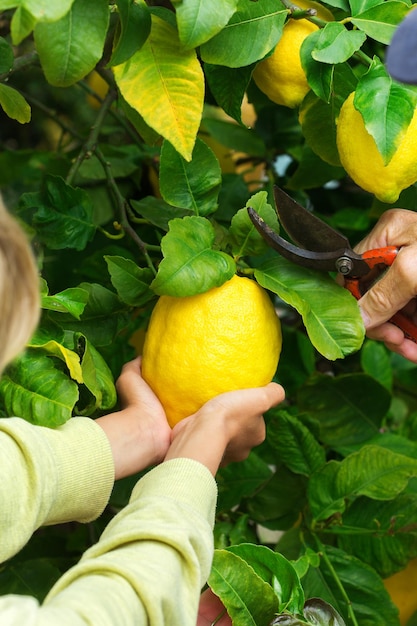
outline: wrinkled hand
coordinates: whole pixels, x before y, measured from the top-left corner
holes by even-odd
[[[116,479],[136,473],[154,464],[162,461],[169,447],[171,436],[171,430],[167,422],[164,410],[158,399],[151,389],[143,379],[141,373],[141,356],[124,365],[116,386],[121,406],[120,411],[100,417],[96,421],[104,430],[109,440],[112,450],[115,467],[115,475]]]
[[[262,387],[224,393],[208,401],[198,412],[182,421],[175,426],[172,433],[172,443],[168,452],[166,459],[182,457],[192,458],[206,465],[214,475],[220,465],[245,459],[253,447],[259,445],[265,439],[265,426],[263,414],[271,408],[284,400],[285,394],[283,388],[274,382]]]
[[[198,616],[196,626],[210,626],[214,623],[218,626],[232,626],[232,622],[225,609],[220,599],[209,589],[208,589],[201,594]]]
[[[403,332],[397,327],[387,321],[396,313],[401,310],[417,324],[417,213],[408,210],[398,209],[393,209],[385,212],[369,235],[361,241],[355,249],[359,253],[372,249],[393,245],[401,248],[393,264],[375,285],[358,301],[368,336],[373,339],[383,341],[389,349],[400,354],[409,360],[417,363],[417,343],[405,337]]]

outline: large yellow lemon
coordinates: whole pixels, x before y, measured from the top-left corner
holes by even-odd
[[[410,618],[417,610],[417,557],[408,563],[407,567],[388,578],[384,580],[384,584],[392,600],[399,610],[401,626],[405,626]]]
[[[152,313],[143,348],[142,369],[143,376],[161,401],[171,426],[195,412],[208,400],[223,392],[265,385],[273,379],[278,363],[282,341],[280,323],[268,294],[255,280],[235,275],[231,280],[202,294],[186,297],[161,296]]]
[[[270,100],[278,104],[293,108],[298,107],[310,89],[300,60],[300,48],[306,37],[320,28],[306,19],[289,19],[283,29],[282,35],[272,54],[257,65],[253,74],[253,78],[260,90],[268,96]],[[327,21],[333,20],[333,16],[330,11],[318,3],[299,0],[294,2],[300,9],[315,8],[317,12],[317,16]]]
[[[382,157],[373,138],[367,131],[361,114],[354,106],[354,91],[345,101],[341,108],[337,124],[337,146],[341,162],[345,170],[355,183],[363,189],[373,194],[382,202],[393,203],[397,200],[401,191],[417,181],[417,162],[416,153],[417,131],[417,108],[407,130],[401,140],[394,155],[388,164],[384,165]]]

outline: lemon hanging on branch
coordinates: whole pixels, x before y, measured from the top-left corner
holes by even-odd
[[[265,385],[271,381],[277,368],[282,342],[280,322],[268,293],[254,280],[236,275],[221,286],[198,295],[183,297],[161,296],[152,313],[143,348],[142,374],[162,403],[171,427],[186,417],[194,413],[208,400],[223,392]]]
[[[401,626],[406,626],[410,618],[417,610],[417,597],[415,592],[417,581],[417,557],[410,560],[406,567],[402,570],[396,573],[384,580],[384,584],[394,603],[398,607]]]
[[[397,200],[402,190],[407,188],[417,181],[417,162],[415,149],[417,138],[417,108],[415,111],[407,130],[404,134],[391,160],[385,165],[374,139],[367,131],[361,113],[355,108],[354,103],[355,92],[352,92],[342,105],[337,123],[336,141],[341,163],[348,174],[357,185],[376,196],[381,202],[393,203]]]
[[[277,104],[292,108],[299,106],[310,89],[306,76],[301,64],[300,49],[306,37],[320,28],[306,18],[300,19],[289,19],[284,27],[281,38],[270,56],[259,62],[253,73],[253,78],[260,90],[268,96],[270,100]],[[316,10],[319,18],[329,22],[334,18],[330,11],[318,3],[302,0],[293,3],[302,10],[312,8]]]

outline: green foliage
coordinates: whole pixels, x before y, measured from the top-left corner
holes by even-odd
[[[237,272],[253,278],[268,290],[283,323],[283,349],[276,377],[286,388],[286,404],[267,415],[267,439],[243,462],[223,468],[218,473],[219,497],[215,533],[216,550],[209,585],[221,597],[235,624],[398,626],[398,613],[384,587],[382,579],[403,568],[417,553],[416,511],[417,505],[417,427],[416,366],[388,352],[382,345],[366,340],[356,300],[330,276],[295,267],[269,248],[247,216],[250,205],[276,233],[280,229],[272,199],[272,185],[278,184],[357,244],[387,207],[354,185],[341,166],[336,143],[336,122],[343,102],[355,90],[355,103],[387,164],[409,124],[417,103],[416,89],[392,81],[384,67],[385,50],[396,27],[410,8],[409,2],[369,0],[332,0],[326,4],[335,18],[330,22],[294,9],[287,0],[174,0],[170,2],[84,0],[0,0],[2,31],[0,39],[0,185],[4,199],[31,238],[41,274],[42,319],[24,354],[9,366],[0,383],[0,409],[3,416],[16,415],[53,429],[75,415],[97,416],[117,406],[114,382],[124,363],[138,353],[157,295],[189,296],[222,284]],[[108,509],[94,525],[44,529],[0,571],[1,593],[33,593],[41,600],[54,580],[74,562],[117,510],[127,502],[135,477],[117,483]],[[274,105],[256,86],[251,77],[256,64],[273,51],[290,16],[320,25],[302,44],[301,61],[311,89],[297,111]],[[403,192],[398,205],[417,210],[415,186]]]

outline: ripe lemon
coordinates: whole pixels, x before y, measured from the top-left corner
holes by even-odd
[[[373,194],[382,202],[393,203],[398,199],[400,192],[417,181],[417,162],[415,149],[417,138],[417,108],[406,132],[402,138],[394,155],[389,163],[385,165],[372,136],[367,131],[361,113],[354,108],[354,91],[342,105],[337,123],[336,141],[341,163],[353,181],[363,189]]]
[[[253,280],[235,275],[231,280],[202,294],[186,297],[161,296],[152,313],[143,348],[142,369],[143,376],[161,401],[171,427],[184,418],[194,413],[208,400],[223,392],[265,385],[272,380],[277,367],[282,343],[280,322],[267,292]]]
[[[416,593],[417,579],[417,558],[411,560],[404,569],[384,580],[385,587],[390,595],[392,600],[399,610],[401,626],[405,626],[410,618],[417,610],[417,597]]]
[[[300,60],[300,48],[305,38],[313,32],[319,30],[318,26],[305,19],[289,19],[283,29],[282,35],[272,54],[257,65],[253,74],[253,78],[260,90],[268,96],[270,100],[278,104],[293,108],[298,107],[310,89]],[[331,12],[318,3],[301,0],[294,2],[300,9],[315,8],[317,11],[317,16],[327,21],[334,20]]]

